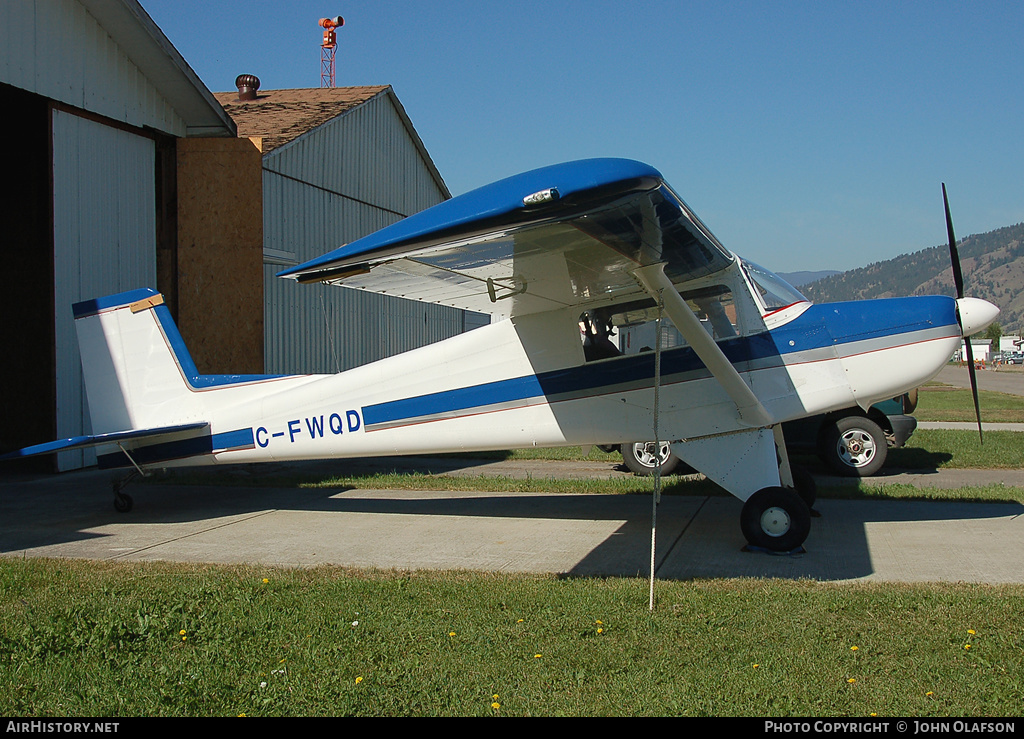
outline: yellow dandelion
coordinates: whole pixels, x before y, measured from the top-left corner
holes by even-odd
[[[541,658],[543,656],[539,653],[538,653],[534,655],[534,658],[537,659]]]
[[[925,695],[930,697],[930,696],[934,695],[933,691],[927,691]]]
[[[450,631],[448,635],[450,636],[448,637],[452,637],[456,636],[456,632],[452,631]]]
[[[852,684],[856,682],[856,679],[854,678],[850,678],[846,681],[850,684]]]
[[[525,620],[521,618],[517,620],[517,623],[523,623],[524,621]]]
[[[500,708],[500,703],[496,702],[492,702],[491,707],[491,708],[495,710],[499,710]]]
[[[603,622],[601,620],[597,620],[596,623],[598,625],[603,625]]]
[[[760,667],[759,663],[754,663],[752,666],[753,669],[756,669]]]
[[[262,580],[263,584],[267,584],[269,583],[269,579],[267,578],[263,578]]]
[[[499,697],[499,695],[497,694],[493,694],[492,696],[492,700],[497,701]]]
[[[975,635],[976,633],[976,631],[972,629],[969,629],[968,628],[967,633],[971,635]]]
[[[179,631],[179,635],[184,636],[186,635],[186,630],[182,629]]]
[[[971,644],[965,644],[964,647],[965,650],[969,650],[971,648]]]
[[[854,645],[855,646],[851,646],[851,651],[856,651],[860,648],[858,646]]]

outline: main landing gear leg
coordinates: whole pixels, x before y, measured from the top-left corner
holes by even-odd
[[[791,466],[781,424],[774,426],[773,431],[776,444],[776,453],[779,460],[779,473],[782,486],[794,489],[811,511],[811,515],[815,517],[818,515],[813,509],[816,499],[816,482],[807,470],[802,467],[792,465]]]
[[[776,442],[782,438],[781,430],[769,426],[672,443],[672,450],[682,461],[700,471],[708,478],[744,502],[741,514],[741,529],[751,547],[774,552],[792,552],[802,545],[809,533],[811,516],[809,503],[813,503],[815,495],[813,479],[793,470],[789,465],[784,445]]]
[[[810,532],[811,510],[816,495],[813,478],[800,472],[795,474],[790,466],[780,426],[774,428],[778,458],[781,486],[761,488],[746,500],[741,513],[741,529],[750,545],[774,552],[791,552],[800,548]]]

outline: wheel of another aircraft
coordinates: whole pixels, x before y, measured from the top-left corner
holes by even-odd
[[[748,542],[753,546],[777,552],[786,552],[794,550],[801,546],[810,532],[811,520],[810,510],[798,493],[792,489],[780,487],[769,487],[757,491],[745,502],[741,514],[741,529]]]
[[[878,424],[868,418],[856,416],[850,416],[839,420],[824,434],[821,452],[825,462],[840,475],[854,477],[865,477],[874,475],[881,469],[886,460],[888,448],[884,432]]]
[[[672,474],[679,465],[681,460],[672,452],[670,442],[661,442],[659,446],[654,442],[635,442],[621,445],[621,451],[624,462],[629,469],[636,475],[648,476],[654,474],[659,454],[661,458],[661,475]]]

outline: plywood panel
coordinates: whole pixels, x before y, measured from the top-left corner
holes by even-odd
[[[261,154],[249,139],[179,139],[177,156],[178,256],[177,314],[179,328],[200,373],[261,373],[263,369],[263,235]]]

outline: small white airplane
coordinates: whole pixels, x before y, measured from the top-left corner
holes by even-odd
[[[724,248],[654,168],[640,162],[601,158],[552,166],[511,177],[450,200],[280,274],[304,282],[325,282],[488,313],[502,320],[443,341],[335,375],[269,376],[200,376],[159,294],[147,288],[74,305],[93,433],[12,452],[10,458],[96,445],[100,466],[145,468],[622,443],[651,438],[670,441],[675,455],[743,501],[740,527],[750,545],[773,551],[799,550],[809,533],[813,495],[791,471],[781,430],[781,422],[898,396],[932,379],[966,337],[986,327],[1000,312],[993,304],[962,295],[962,278],[957,277],[958,299],[935,296],[814,305],[778,277]],[[666,315],[684,339],[682,346],[624,356],[609,338],[616,329],[658,319]],[[947,202],[947,220],[955,274],[959,269]],[[132,503],[118,488],[115,504],[125,511]]]

